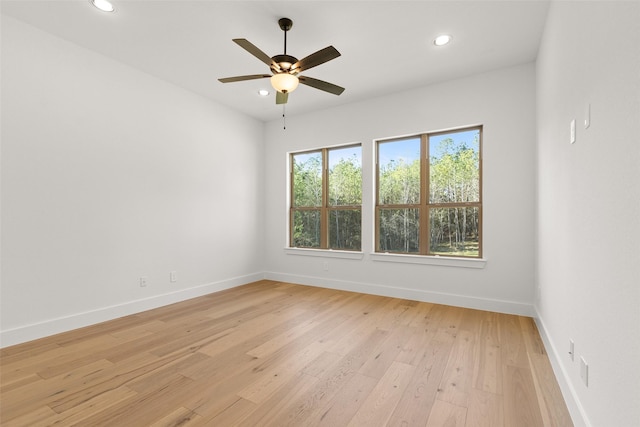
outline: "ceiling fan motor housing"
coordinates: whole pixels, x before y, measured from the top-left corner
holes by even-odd
[[[272,66],[271,68],[274,73],[283,72],[289,72],[291,73],[295,71],[291,69],[292,65],[296,64],[298,61],[298,59],[292,56],[284,54],[276,55],[271,58],[279,67],[281,69],[279,70]]]

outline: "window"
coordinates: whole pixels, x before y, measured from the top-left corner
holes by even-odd
[[[290,241],[291,247],[361,251],[362,164],[360,144],[346,147],[327,148],[306,152],[290,154],[291,172]]]
[[[376,252],[403,253],[421,255],[440,255],[478,258],[482,256],[481,150],[482,126],[452,131],[426,134],[404,138],[377,142],[376,225]]]

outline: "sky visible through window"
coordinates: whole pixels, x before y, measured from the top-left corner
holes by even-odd
[[[361,146],[352,146],[354,147],[349,147],[337,149],[331,149],[329,152],[329,157],[328,161],[330,170],[342,160],[347,160],[356,165],[361,167],[362,160],[361,157]],[[321,152],[317,151],[316,152],[304,153],[295,153],[295,162],[298,164],[303,164],[313,157],[321,158]]]
[[[342,160],[347,160],[356,165],[361,166],[361,146],[355,146],[353,147],[349,147],[338,149],[333,149],[329,151],[329,169],[331,169]]]
[[[385,142],[379,145],[379,164],[382,166],[387,165],[392,160],[398,163],[401,159],[405,164],[410,164],[420,157],[420,137],[414,137],[402,140]],[[469,131],[453,132],[430,137],[430,157],[440,158],[444,153],[441,149],[441,142],[446,139],[451,139],[454,143],[449,147],[450,151],[457,152],[459,147],[464,146],[478,150],[478,141],[479,129],[467,130]]]
[[[439,158],[446,153],[442,151],[441,142],[447,139],[451,139],[453,142],[449,148],[449,152],[458,152],[460,148],[464,146],[469,149],[473,149],[475,152],[479,151],[479,130],[476,129],[466,131],[449,133],[432,136],[429,139],[429,145],[430,157],[435,158]]]
[[[319,152],[310,152],[312,153],[307,153],[295,154],[295,162],[299,164],[303,164],[307,162],[310,159],[314,157],[321,157],[321,153]]]
[[[380,166],[387,166],[391,161],[398,162],[402,161],[405,164],[412,164],[415,160],[420,158],[420,137],[415,137],[402,140],[385,142],[379,145],[379,162]]]

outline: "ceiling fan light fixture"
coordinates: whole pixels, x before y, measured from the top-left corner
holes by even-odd
[[[100,10],[104,12],[113,12],[114,10],[114,6],[107,0],[90,0],[90,3],[94,6]]]
[[[285,93],[289,93],[293,91],[298,87],[299,81],[298,77],[294,75],[286,73],[281,73],[275,74],[271,77],[271,83],[274,89],[280,92]]]
[[[437,46],[443,46],[451,42],[452,38],[452,36],[445,34],[437,36],[434,40],[434,44]]]

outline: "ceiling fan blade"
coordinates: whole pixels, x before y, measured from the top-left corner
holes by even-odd
[[[276,91],[276,104],[286,104],[288,99],[288,91],[287,93],[279,92],[281,91]]]
[[[262,51],[257,47],[247,40],[245,39],[233,39],[234,42],[243,48],[257,58],[270,67],[273,65],[277,65],[267,54]]]
[[[233,77],[223,78],[218,79],[220,82],[225,83],[235,82],[249,80],[266,78],[270,78],[271,76],[272,75],[262,74],[258,74],[254,75],[237,76]]]
[[[333,46],[328,46],[300,60],[291,67],[298,72],[309,69],[329,61],[338,57],[341,55]]]
[[[311,87],[327,92],[337,95],[339,95],[346,89],[344,88],[328,82],[304,76],[298,76],[300,83],[304,84]]]

